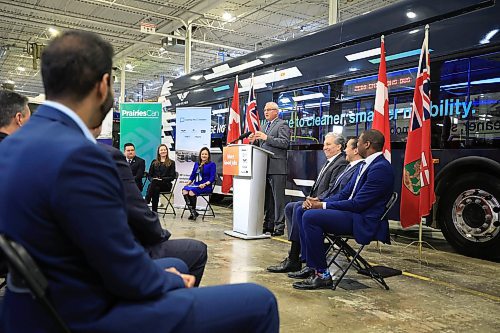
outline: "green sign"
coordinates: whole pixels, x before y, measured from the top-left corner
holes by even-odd
[[[120,103],[120,147],[122,151],[125,143],[133,143],[136,149],[136,155],[142,158],[146,161],[146,170],[147,172],[153,159],[156,158],[156,151],[161,141],[161,121],[162,107],[161,103]]]

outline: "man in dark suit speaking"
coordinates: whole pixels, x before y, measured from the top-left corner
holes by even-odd
[[[314,274],[305,280],[292,284],[295,289],[311,289],[330,288],[333,283],[327,266],[323,241],[324,232],[340,235],[353,235],[359,244],[367,244],[374,240],[379,240],[383,242],[389,242],[389,230],[387,218],[381,222],[380,218],[385,210],[385,205],[391,196],[394,185],[394,176],[391,164],[386,160],[381,151],[384,145],[384,137],[382,133],[376,130],[369,130],[362,133],[357,144],[359,154],[365,158],[365,162],[359,166],[350,181],[342,191],[322,201],[309,202],[306,208],[309,209],[303,214],[302,225],[301,244],[306,247],[307,266],[315,270]]]
[[[264,109],[264,114],[267,121],[263,132],[258,130],[253,134],[249,136],[250,142],[274,153],[274,155],[268,157],[266,184],[265,205],[264,209],[265,213],[263,229],[264,233],[269,232],[276,236],[280,236],[284,234],[285,222],[284,207],[285,209],[285,192],[287,169],[287,154],[290,138],[290,129],[286,121],[278,118],[279,109],[277,104],[273,102],[267,102]]]
[[[327,196],[330,188],[333,187],[338,175],[342,172],[348,163],[342,152],[345,145],[345,138],[341,135],[333,133],[328,133],[325,137],[323,146],[323,150],[327,159],[320,170],[317,178],[312,187],[308,197],[323,199]],[[301,270],[301,264],[299,259],[300,249],[300,242],[298,225],[292,222],[295,209],[301,207],[304,201],[289,202],[285,208],[285,214],[288,234],[288,238],[291,242],[291,248],[288,257],[278,265],[268,267],[268,271],[278,273],[293,272]]]
[[[143,182],[142,180],[144,176],[145,168],[145,160],[141,158],[136,155],[135,147],[133,143],[124,143],[124,152],[126,159],[129,164],[132,171],[132,175],[133,175],[138,188],[142,193],[143,187]]]
[[[0,233],[24,246],[47,279],[49,299],[62,319],[72,331],[87,332],[211,332],[277,332],[280,327],[275,297],[267,289],[253,284],[245,284],[187,289],[193,285],[193,277],[173,270],[166,271],[152,260],[135,240],[128,225],[123,190],[115,165],[107,152],[99,147],[88,129],[99,127],[113,104],[112,67],[113,47],[96,34],[82,31],[67,31],[51,41],[44,49],[41,59],[41,72],[47,100],[25,126],[5,139],[0,146],[0,156],[9,156],[0,160]],[[0,319],[0,332],[56,332],[56,326],[47,311],[34,300],[18,276],[10,276]]]

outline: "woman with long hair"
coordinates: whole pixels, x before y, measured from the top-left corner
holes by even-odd
[[[172,182],[175,178],[176,171],[175,170],[175,163],[169,157],[169,150],[165,144],[160,144],[157,149],[157,157],[152,162],[149,169],[149,179],[151,183],[149,185],[146,197],[146,201],[152,203],[152,211],[157,212],[160,194],[160,192],[170,192],[172,189]]]
[[[210,152],[207,147],[203,147],[199,153],[198,160],[194,166],[187,185],[183,188],[182,193],[185,199],[188,208],[191,214],[188,219],[195,220],[199,215],[196,210],[196,203],[198,195],[210,193],[212,192],[212,186],[216,179],[216,164],[210,160]]]

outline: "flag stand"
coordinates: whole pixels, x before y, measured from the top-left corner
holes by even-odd
[[[422,240],[423,226],[422,226],[425,220],[425,217],[422,217],[420,222],[419,224],[419,228],[418,241],[413,241],[404,248],[407,248],[415,244],[417,244],[418,248],[419,257],[418,257],[420,262],[422,259],[422,248],[424,244],[428,246],[430,248],[434,250],[436,250],[432,245],[427,242]]]

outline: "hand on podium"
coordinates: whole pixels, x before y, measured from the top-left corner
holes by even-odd
[[[267,136],[264,132],[258,131],[256,131],[255,134],[255,139],[259,139],[265,141],[267,140]]]

